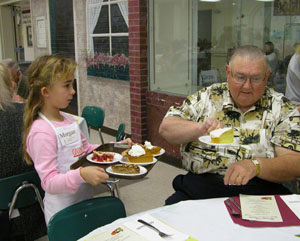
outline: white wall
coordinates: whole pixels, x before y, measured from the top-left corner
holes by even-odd
[[[15,45],[15,38],[14,31],[13,18],[11,14],[11,7],[5,6],[0,6],[0,44],[1,42],[0,49],[1,47],[0,55],[0,59],[11,58],[16,60],[16,56],[14,51]]]

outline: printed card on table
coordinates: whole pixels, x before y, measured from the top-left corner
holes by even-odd
[[[283,222],[277,203],[274,195],[267,195],[263,196],[255,195],[246,195],[240,194],[240,198],[242,214],[242,218],[247,220],[251,220],[269,222]]]
[[[143,237],[129,229],[123,225],[120,226],[116,228],[110,229],[104,232],[86,239],[83,240],[85,241],[146,241],[148,240],[143,238]]]

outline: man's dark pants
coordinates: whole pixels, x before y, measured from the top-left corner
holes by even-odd
[[[239,194],[258,195],[292,194],[287,188],[286,189],[283,185],[266,181],[259,178],[254,178],[249,181],[247,185],[235,186],[237,185],[224,185],[223,175],[204,173],[206,174],[194,174],[190,172],[185,175],[177,175],[173,181],[173,186],[175,193],[170,196],[165,202],[166,205],[174,204],[180,201],[213,198],[238,196]]]

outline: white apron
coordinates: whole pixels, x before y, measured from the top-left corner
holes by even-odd
[[[81,139],[79,125],[75,122],[67,126],[55,128],[53,124],[41,113],[39,113],[40,117],[47,121],[56,133],[57,137],[58,150],[57,151],[57,165],[60,173],[65,173],[70,170],[70,166],[85,154],[84,151]],[[48,225],[49,220],[54,214],[63,209],[71,205],[80,201],[88,199],[93,197],[93,187],[86,183],[82,183],[77,192],[73,194],[53,194],[45,193],[44,202],[44,209],[46,224]]]

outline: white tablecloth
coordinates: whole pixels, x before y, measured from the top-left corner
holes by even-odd
[[[119,225],[143,215],[144,213],[148,213],[156,218],[161,220],[196,239],[200,241],[202,240],[209,241],[263,241],[287,241],[294,240],[299,241],[300,238],[295,237],[296,234],[300,234],[300,226],[295,226],[276,228],[250,228],[234,224],[229,215],[224,204],[225,198],[218,198],[216,199],[210,199],[190,201],[185,201],[169,206],[165,206],[130,216],[126,218],[119,219],[110,224],[97,229],[92,232],[80,240],[81,241],[88,237],[101,233],[109,228],[116,227]]]

